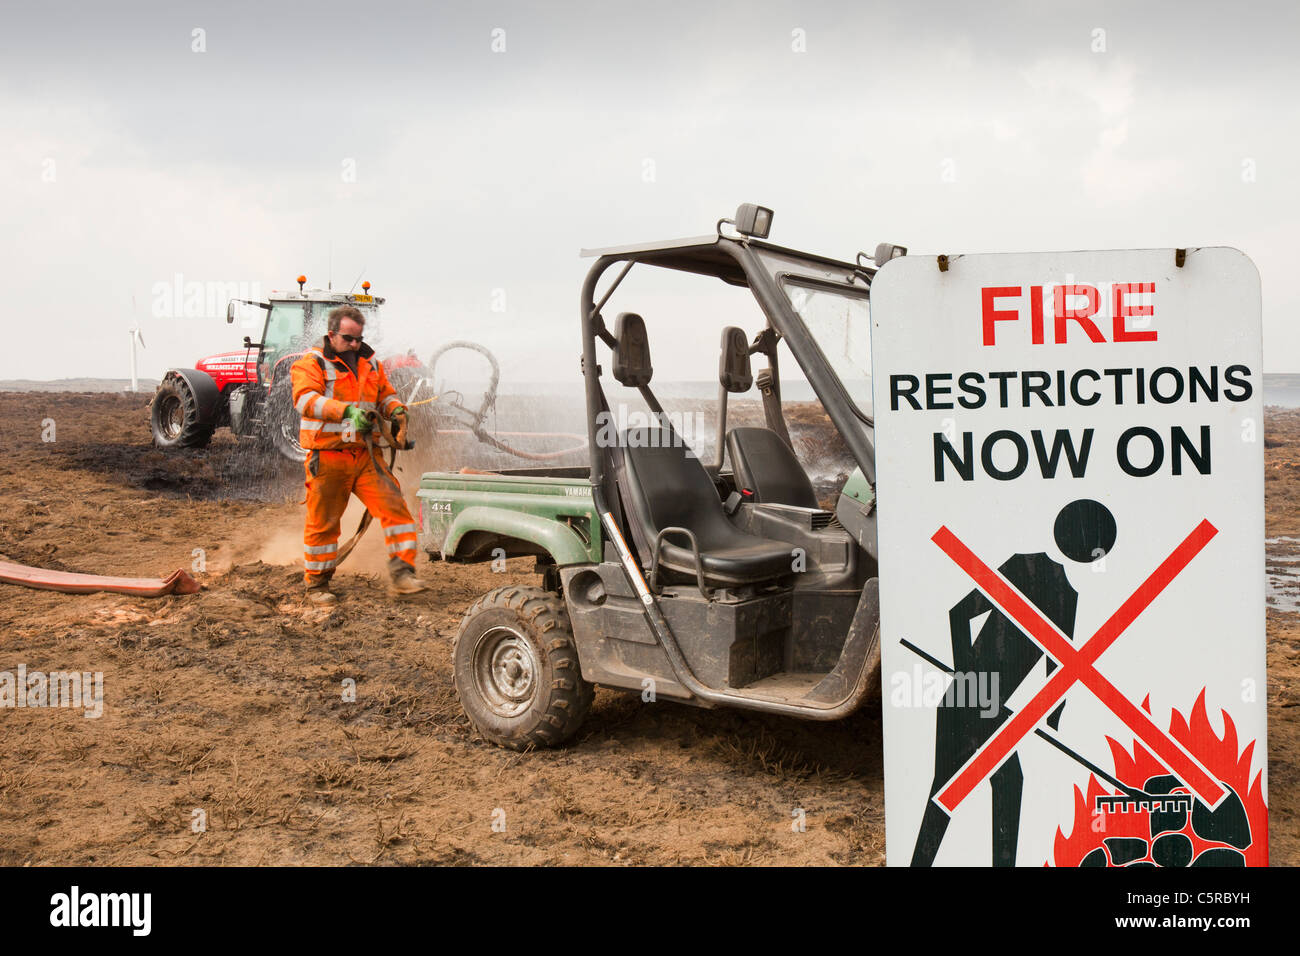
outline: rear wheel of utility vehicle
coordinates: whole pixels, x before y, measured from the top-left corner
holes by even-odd
[[[180,375],[170,374],[159,384],[151,405],[151,429],[155,446],[166,449],[186,447],[204,447],[208,445],[214,430],[214,424],[200,423],[198,402],[189,384]]]
[[[577,731],[591,706],[595,688],[581,677],[578,653],[562,598],[540,588],[506,587],[493,590],[478,600],[464,616],[453,647],[454,687],[468,718],[479,734],[502,746],[517,750],[560,745]]]

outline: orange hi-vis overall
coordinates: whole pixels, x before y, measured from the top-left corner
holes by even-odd
[[[341,520],[351,495],[355,494],[381,524],[392,570],[400,569],[399,562],[414,568],[416,553],[416,524],[403,498],[398,481],[377,453],[372,454],[365,437],[342,420],[348,404],[389,416],[401,403],[370,346],[363,343],[357,353],[355,375],[325,340],[292,365],[293,402],[301,415],[300,443],[308,452],[306,463],[306,520],[304,534],[305,581],[308,587],[325,586],[336,566]],[[378,439],[377,427],[370,438]]]

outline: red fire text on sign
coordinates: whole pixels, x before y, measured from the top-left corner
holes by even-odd
[[[1103,295],[1097,286],[1078,283],[1049,286],[1014,286],[982,287],[981,292],[983,346],[995,346],[999,322],[1017,322],[1024,317],[1023,299],[1027,298],[1031,342],[1036,345],[1045,344],[1044,288],[1049,289],[1051,294],[1053,344],[1066,344],[1071,330],[1078,342],[1081,336],[1094,343],[1116,342],[1123,343],[1157,341],[1155,328],[1137,329],[1129,327],[1129,317],[1146,318],[1149,325],[1154,316],[1154,305],[1130,302],[1128,297],[1155,291],[1155,282],[1112,283],[1110,299],[1110,340],[1106,336],[1103,323],[1099,323]],[[998,307],[1013,299],[1021,299],[1014,308]]]

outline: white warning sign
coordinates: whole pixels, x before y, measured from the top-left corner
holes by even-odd
[[[1231,248],[895,258],[872,282],[872,335],[879,542],[887,856],[890,865],[1234,866],[1267,864],[1263,448],[1260,287],[1249,258]]]

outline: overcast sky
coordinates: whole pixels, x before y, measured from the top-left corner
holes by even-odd
[[[262,291],[291,287],[296,274],[348,288],[361,271],[389,301],[383,341],[428,352],[448,338],[476,338],[500,355],[504,380],[577,380],[579,248],[708,232],[743,200],[775,208],[774,241],[846,259],[887,239],[920,253],[1232,245],[1252,256],[1263,278],[1266,371],[1300,370],[1300,299],[1291,252],[1300,206],[1300,71],[1294,49],[1300,14],[1295,3],[615,3],[41,3],[0,9],[0,261],[15,335],[0,357],[0,378],[125,377],[129,327],[138,320],[144,333],[143,376],[237,346],[245,331],[217,316],[159,315],[159,284],[242,282]],[[704,308],[744,308],[727,290],[686,284],[636,306],[650,323],[658,368],[695,328],[685,296],[698,289]],[[698,355],[685,357],[676,378],[705,378],[717,364],[716,324]]]

